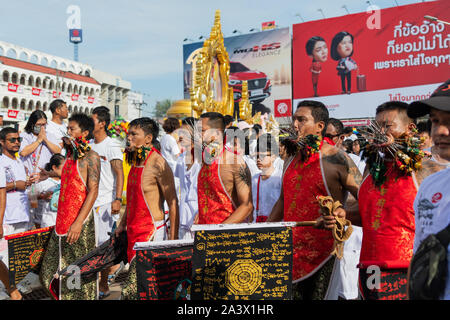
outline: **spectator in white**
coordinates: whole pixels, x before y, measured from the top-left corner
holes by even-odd
[[[180,128],[180,124],[178,119],[174,118],[168,118],[163,122],[163,127],[165,134],[161,138],[160,142],[161,148],[161,154],[165,159],[168,163],[173,173],[175,170],[176,162],[178,157],[181,153],[179,148],[175,131]]]
[[[56,137],[46,129],[47,121],[47,116],[42,110],[34,110],[31,114],[25,127],[24,130],[20,135],[22,140],[19,152],[20,158],[24,164],[28,176],[34,173],[39,172],[39,168],[43,168],[49,161],[52,155],[61,152],[61,147]]]
[[[348,154],[358,168],[361,174],[364,174],[364,172],[366,164],[365,160],[362,159],[362,155],[363,151],[361,149],[361,142],[359,139],[355,139],[357,140],[352,141],[351,147],[352,151]]]
[[[47,133],[46,127],[47,123],[47,116],[42,110],[36,110],[32,112],[24,129],[20,136],[22,140],[19,152],[20,158],[24,165],[27,176],[37,173],[48,163],[53,154],[61,152],[61,147],[58,142],[57,138],[50,133]],[[32,217],[31,222],[35,224],[38,229],[41,224],[43,206],[39,206],[38,201],[33,201],[30,212]],[[34,185],[30,191],[32,193],[30,197],[37,197],[39,192],[39,185]]]
[[[6,265],[0,259],[0,280],[3,284],[6,290],[9,297],[5,297],[14,300],[21,300],[22,296],[19,291],[15,288],[10,288],[9,283],[9,271]],[[2,168],[0,171],[0,217],[4,214],[6,206],[6,184],[5,173]],[[0,219],[0,242],[3,237],[3,231],[2,222]],[[1,296],[2,292],[0,290],[0,300],[4,300]]]
[[[419,188],[414,202],[415,220],[415,234],[413,252],[416,252],[422,241],[426,239],[429,235],[437,233],[446,228],[450,223],[450,191],[448,187],[450,183],[450,167],[443,170],[439,171],[424,179]],[[431,122],[431,137],[434,143],[436,154],[446,161],[450,161],[450,79],[437,88],[428,99],[411,103],[408,109],[408,117],[415,118],[429,114]],[[446,283],[444,291],[440,298],[444,300],[450,300],[450,275],[445,278]],[[447,274],[450,274],[450,244],[447,249]]]
[[[50,104],[49,108],[52,114],[52,119],[48,122],[47,127],[47,131],[51,133],[58,139],[58,144],[59,142],[62,148],[62,139],[67,133],[67,126],[63,121],[68,118],[68,114],[69,114],[67,105],[64,101],[60,99],[56,99]]]
[[[118,220],[122,202],[122,195],[124,182],[123,161],[123,155],[119,141],[113,139],[107,135],[107,129],[111,119],[108,107],[102,106],[98,106],[92,112],[92,118],[94,121],[94,140],[91,145],[93,150],[99,154],[101,166],[98,196],[94,204],[94,219],[98,235],[97,244],[101,245],[111,237],[107,233],[111,233],[114,225]],[[101,274],[101,279],[99,284],[100,296],[102,298],[109,295],[108,278],[109,273],[114,273],[115,270],[104,270]],[[120,268],[117,264],[113,269]]]
[[[253,222],[265,222],[270,214],[281,193],[282,177],[282,168],[274,166],[275,160],[277,159],[278,149],[277,141],[269,134],[263,134],[258,138],[256,147],[257,165],[258,168],[261,172],[252,177],[252,191],[254,212],[253,213]]]
[[[41,228],[47,227],[54,226],[56,223],[57,208],[59,195],[60,185],[61,180],[60,179],[63,167],[65,162],[65,158],[60,154],[54,154],[44,168],[48,172],[52,172],[53,176],[43,181],[39,182],[38,186],[39,192],[39,207],[42,211]]]
[[[2,154],[0,157],[0,170],[4,171],[6,183],[6,208],[4,212],[0,212],[0,228],[2,236],[28,231],[31,227],[30,220],[29,203],[26,191],[27,187],[37,180],[39,174],[31,176],[28,180],[25,172],[25,168],[22,162],[16,158],[15,154],[19,151],[21,139],[17,130],[14,128],[7,127],[0,131],[0,143],[2,147]],[[2,238],[0,241],[0,259],[8,266],[8,257],[7,242]]]
[[[181,130],[178,131],[181,147],[185,151],[178,156],[175,172],[175,177],[179,179],[180,185],[179,217],[179,235],[178,239],[193,239],[193,236],[190,230],[198,210],[197,183],[198,174],[201,168],[201,164],[194,158],[194,135],[193,128],[195,127],[196,119],[192,117],[188,117],[182,121]]]

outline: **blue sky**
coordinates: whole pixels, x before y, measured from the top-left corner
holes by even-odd
[[[350,13],[365,12],[369,4],[364,0],[244,0],[193,0],[189,1],[177,0],[108,0],[17,0],[11,1],[3,0],[1,4],[0,21],[0,40],[63,57],[73,59],[73,45],[69,43],[66,22],[69,16],[66,12],[68,5],[78,5],[81,10],[81,24],[83,31],[83,42],[79,46],[79,60],[103,71],[118,75],[131,82],[133,90],[145,93],[144,100],[148,103],[146,115],[157,101],[167,98],[174,100],[183,99],[183,68],[182,53],[183,39],[189,38],[197,41],[200,35],[207,37],[213,24],[215,9],[221,9],[223,36],[231,36],[236,28],[245,34],[252,28],[261,28],[261,22],[275,20],[279,27],[290,27],[294,24],[323,18],[320,8],[326,18],[348,14],[343,5]],[[383,8],[422,2],[421,0],[371,0],[370,4]]]

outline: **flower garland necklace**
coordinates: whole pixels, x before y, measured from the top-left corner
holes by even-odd
[[[308,161],[311,156],[316,153],[319,152],[323,144],[323,139],[317,135],[310,134],[305,136],[298,139],[298,135],[296,131],[291,126],[287,129],[280,129],[281,133],[286,136],[287,145],[286,148],[287,153],[291,156],[296,154],[300,154],[302,162]]]
[[[140,164],[146,158],[147,154],[151,149],[151,148],[143,146],[140,147],[132,150],[130,148],[126,148],[125,151],[125,159],[128,164],[132,166],[135,166]]]
[[[65,141],[69,140],[69,145],[66,141],[65,146],[65,147],[67,151],[67,156],[72,158],[74,160],[79,160],[86,156],[86,155],[91,149],[91,147],[86,139],[82,137],[80,137],[73,139],[69,137],[65,137]]]

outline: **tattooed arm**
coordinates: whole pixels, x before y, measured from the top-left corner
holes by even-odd
[[[434,161],[427,159],[428,160],[423,160],[422,164],[422,168],[415,173],[418,185],[420,186],[423,180],[430,175],[439,171],[446,168],[446,166],[440,164]]]
[[[237,206],[235,210],[231,216],[226,219],[223,223],[240,223],[244,222],[247,217],[253,213],[252,193],[251,178],[251,174],[249,169],[245,161],[241,160],[238,164],[232,165],[232,169],[234,189],[237,196],[238,203],[234,204]]]
[[[87,195],[85,200],[76,219],[69,229],[67,237],[67,242],[71,244],[77,241],[82,231],[83,223],[86,219],[91,211],[98,195],[98,189],[100,177],[100,172],[101,168],[100,163],[100,158],[96,152],[91,150],[83,159],[79,160],[79,167],[81,171],[86,172]]]
[[[175,186],[173,173],[166,160],[162,156],[158,156],[153,164],[153,168],[157,182],[161,190],[162,190],[163,196],[167,203],[169,210],[170,227],[169,240],[174,240],[178,239],[179,221],[179,211],[178,200],[176,191]]]
[[[343,204],[346,211],[342,210],[339,214],[341,216],[345,215],[347,219],[356,225],[361,225],[357,196],[358,196],[358,191],[362,180],[362,176],[359,170],[351,158],[346,153],[339,149],[337,152],[333,152],[323,157],[323,164],[333,169],[337,172],[337,181],[332,181],[335,183],[329,185],[330,192],[335,200],[340,200]],[[344,204],[345,193],[348,191],[350,195]],[[326,171],[330,173],[330,170]],[[334,221],[328,221],[331,223]]]
[[[115,159],[110,162],[113,173],[115,177],[116,189],[116,197],[120,198],[122,197],[124,181],[123,162],[122,160]],[[119,200],[114,200],[112,204],[112,208],[111,213],[113,214],[117,214],[120,212],[121,206],[121,201]]]

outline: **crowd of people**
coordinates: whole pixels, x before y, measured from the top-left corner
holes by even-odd
[[[50,104],[52,119],[48,120],[44,112],[37,110],[32,113],[22,133],[12,127],[1,129],[0,136],[2,151],[0,166],[0,277],[11,299],[21,299],[21,292],[8,283],[8,250],[4,236],[37,228],[54,226],[42,263],[39,280],[55,299],[102,299],[109,295],[109,282],[124,267],[119,264],[99,273],[99,282],[93,281],[77,289],[71,288],[62,279],[58,289],[54,289],[55,273],[108,240],[111,234],[118,236],[126,230],[129,275],[123,286],[122,299],[137,299],[136,252],[133,247],[136,242],[193,239],[191,228],[194,224],[256,223],[284,221],[316,221],[315,227],[293,227],[293,263],[292,274],[294,299],[407,299],[410,261],[425,238],[446,228],[450,221],[450,195],[445,187],[450,177],[450,80],[438,87],[429,99],[408,104],[391,100],[376,107],[375,126],[355,130],[344,126],[340,120],[331,118],[325,105],[313,100],[300,101],[294,111],[291,127],[274,136],[258,124],[249,125],[217,112],[206,112],[198,118],[166,119],[162,125],[147,116],[129,122],[126,148],[106,134],[111,118],[108,108],[101,106],[94,109],[91,116],[81,113],[69,115],[65,102],[58,99]],[[350,220],[354,228],[351,236],[345,243],[343,260],[330,255],[334,244],[332,232],[339,218]],[[330,216],[321,216],[317,196],[331,196],[338,205]],[[378,288],[371,286],[369,269],[374,266],[380,268]],[[402,150],[424,156],[412,161],[399,158]],[[441,294],[440,299],[450,299],[450,276]],[[420,141],[416,148],[401,148],[411,141]],[[125,182],[124,161],[131,167]],[[126,206],[122,209],[122,195],[126,185]]]

